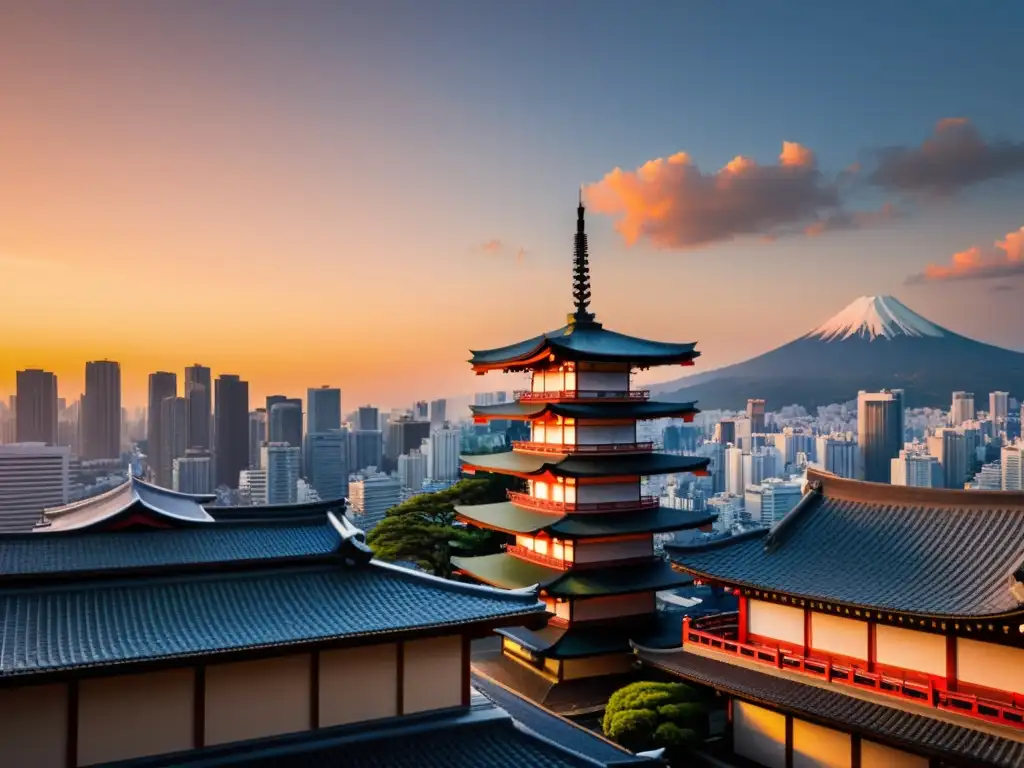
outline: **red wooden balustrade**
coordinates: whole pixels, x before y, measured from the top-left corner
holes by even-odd
[[[525,452],[558,454],[587,453],[627,453],[648,452],[652,451],[654,446],[652,442],[615,443],[607,444],[557,444],[528,441],[512,441],[512,447],[517,450]]]
[[[1024,708],[1007,705],[972,695],[937,689],[931,679],[926,683],[868,671],[858,667],[834,664],[829,660],[820,660],[803,656],[797,653],[753,643],[740,642],[735,639],[738,614],[729,613],[703,618],[694,623],[688,615],[683,621],[683,645],[692,644],[787,671],[800,673],[829,682],[879,693],[998,724],[1024,730]]]
[[[554,501],[546,499],[540,499],[523,492],[508,491],[507,495],[510,501],[525,508],[562,513],[579,512],[599,512],[656,508],[660,505],[658,497],[650,496],[642,496],[634,501],[620,501],[587,503]]]
[[[648,400],[650,396],[649,390],[580,390],[544,391],[518,390],[513,392],[514,399],[518,401],[578,400],[611,400],[644,401]]]
[[[571,567],[572,563],[549,555],[539,554],[523,546],[522,545],[506,545],[505,551],[508,553],[532,562],[562,570],[566,570]]]

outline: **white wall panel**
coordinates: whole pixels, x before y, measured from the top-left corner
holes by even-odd
[[[735,752],[768,768],[786,768],[786,759],[785,716],[781,714],[738,700],[733,700],[733,747]]]
[[[804,641],[804,613],[802,609],[790,607],[758,600],[750,600],[748,614],[748,632],[763,636],[802,649]]]
[[[827,653],[864,660],[868,659],[868,623],[817,612],[811,612],[811,644],[813,649]]]
[[[453,707],[462,704],[462,682],[463,678],[462,639],[461,635],[454,635],[406,642],[404,648],[403,687],[403,714]]]
[[[309,654],[299,654],[279,658],[214,665],[206,667],[206,744],[211,745],[308,730],[310,726],[310,703],[311,663]]]
[[[962,638],[957,638],[957,678],[962,681],[997,690],[1024,694],[1024,650]]]
[[[397,646],[391,643],[321,652],[319,670],[319,725],[323,727],[383,718],[397,715],[397,683],[398,679]]]
[[[942,677],[946,676],[946,638],[941,635],[931,634],[880,624],[876,628],[876,660],[881,665],[897,667]]]

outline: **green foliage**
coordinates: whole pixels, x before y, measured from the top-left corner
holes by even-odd
[[[644,681],[631,684],[615,692],[608,701],[602,725],[605,735],[631,751],[642,751],[664,747],[671,758],[699,744],[707,729],[707,711],[702,692],[686,684]]]
[[[492,503],[505,500],[509,482],[504,478],[497,476],[486,476],[482,478],[464,479],[444,491],[414,496],[387,511],[385,517],[366,538],[378,559],[390,561],[409,561],[438,576],[449,578],[452,573],[450,561],[453,545],[462,553],[473,555],[497,552],[506,537],[494,532],[455,526],[455,505]]]

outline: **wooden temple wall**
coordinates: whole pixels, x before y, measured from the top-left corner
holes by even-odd
[[[768,768],[929,768],[928,759],[860,738],[847,733],[808,722],[777,711],[733,698],[730,705],[733,752]]]
[[[580,391],[609,391],[620,392],[629,390],[629,373],[625,371],[579,371],[577,375],[577,386]]]
[[[578,423],[576,429],[577,445],[600,445],[636,443],[636,424],[590,425],[585,422]]]
[[[0,765],[39,768],[72,768],[175,752],[368,720],[469,705],[469,638],[451,635],[378,645],[318,651],[149,672],[91,677],[50,684],[0,689]]]
[[[615,502],[638,501],[640,497],[640,484],[638,480],[634,482],[625,482],[590,484],[579,484],[576,491],[577,503],[583,504]]]
[[[613,561],[649,557],[653,557],[653,536],[649,534],[644,536],[629,539],[594,542],[590,542],[586,539],[578,540],[575,545],[574,563],[579,564],[609,562]]]
[[[655,592],[584,599],[574,601],[572,607],[572,621],[589,621],[652,613],[656,610]]]

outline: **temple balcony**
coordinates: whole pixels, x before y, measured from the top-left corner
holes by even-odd
[[[558,501],[536,497],[524,492],[507,491],[507,495],[510,501],[522,508],[561,514],[595,512],[606,512],[657,508],[660,504],[657,496],[641,496],[635,500],[580,503],[575,501]]]
[[[756,642],[739,642],[738,637],[739,613],[733,612],[694,619],[688,616],[683,619],[683,650],[710,651],[740,660],[762,664],[782,671],[810,677],[828,683],[883,695],[1024,731],[1024,707],[975,695],[948,690],[936,684],[935,679],[909,671],[899,675],[889,666],[884,673],[871,671],[854,663],[841,664]]]
[[[514,544],[510,544],[505,547],[506,553],[530,562],[564,571],[572,567],[573,563],[571,560],[567,560],[548,554],[541,553],[522,545]]]
[[[592,454],[647,453],[653,451],[654,447],[653,442],[635,442],[592,444],[567,444],[527,441],[512,441],[513,449],[522,452],[544,454]]]
[[[571,389],[567,390],[543,391],[519,390],[513,393],[515,400],[521,402],[546,401],[567,401],[634,402],[641,402],[649,400],[650,396],[649,390],[592,390]]]

